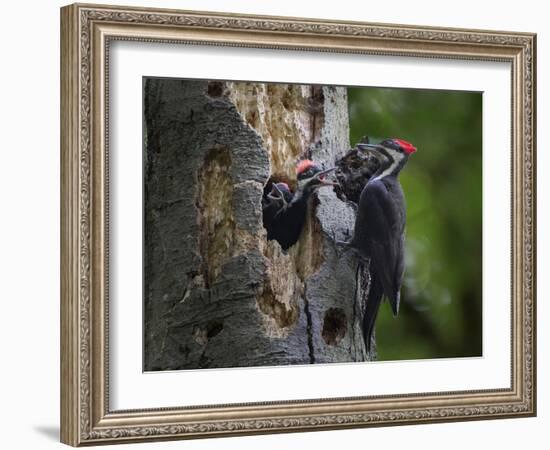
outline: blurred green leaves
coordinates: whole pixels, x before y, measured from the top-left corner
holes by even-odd
[[[407,228],[406,267],[400,314],[394,319],[388,304],[382,304],[376,326],[377,345],[379,360],[480,356],[482,349],[482,141],[482,94],[469,92],[384,88],[348,88],[352,146],[365,134],[375,143],[386,138],[401,138],[414,144],[418,150],[411,158],[400,176],[407,202]]]

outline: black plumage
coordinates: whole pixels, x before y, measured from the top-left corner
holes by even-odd
[[[327,186],[334,186],[333,182],[325,180],[326,175],[335,169],[323,170],[308,159],[298,162],[297,171],[298,188],[294,194],[279,187],[281,183],[275,184],[269,195],[264,195],[264,201],[263,216],[268,240],[277,240],[283,250],[287,250],[298,241],[307,218],[308,204],[312,194],[322,187]]]
[[[399,139],[384,140],[380,145],[359,145],[362,150],[370,152],[380,160],[380,166],[361,192],[357,212],[354,234],[348,245],[365,261],[369,261],[370,288],[363,319],[363,330],[366,347],[369,350],[373,330],[381,301],[384,296],[388,299],[394,315],[399,313],[400,293],[404,272],[404,253],[406,214],[406,207],[404,194],[398,179],[398,174],[405,165],[410,154],[417,150],[410,144]]]
[[[268,239],[273,239],[270,235],[270,230],[272,230],[274,220],[278,213],[288,206],[294,196],[290,189],[286,183],[270,183],[270,187],[266,186],[262,200],[263,224],[268,232]]]

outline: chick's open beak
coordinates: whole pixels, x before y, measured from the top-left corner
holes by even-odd
[[[287,205],[287,201],[285,199],[284,194],[276,184],[275,183],[272,185],[272,189],[271,191],[267,196],[270,200],[282,203],[283,207]]]
[[[339,184],[336,181],[328,180],[326,178],[327,175],[333,172],[337,169],[337,167],[333,167],[322,171],[317,174],[316,175],[317,180],[318,179],[321,184],[321,186],[335,186]]]
[[[283,198],[283,194],[274,182],[274,184],[272,184],[272,188],[271,191],[267,196],[267,197],[273,200],[278,200],[282,198]]]

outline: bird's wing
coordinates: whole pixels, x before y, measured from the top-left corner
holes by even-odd
[[[373,268],[381,281],[384,288],[384,293],[389,299],[394,315],[398,314],[400,291],[404,268],[404,240],[405,208],[404,197],[400,186],[397,180],[385,182],[381,180],[375,180],[368,183],[361,195],[359,210],[363,212],[363,217],[357,218],[361,220],[361,226],[365,231],[364,238]]]

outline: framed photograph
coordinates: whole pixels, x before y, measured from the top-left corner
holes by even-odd
[[[61,9],[61,225],[62,231],[61,266],[61,441],[74,446],[99,444],[528,416],[536,415],[535,282],[536,273],[535,142],[536,35],[529,33],[457,29],[74,4]]]

